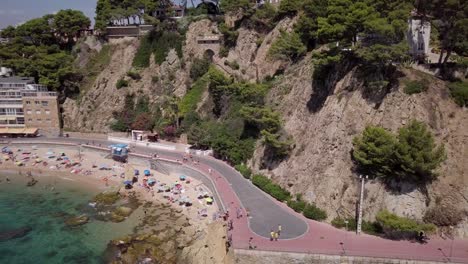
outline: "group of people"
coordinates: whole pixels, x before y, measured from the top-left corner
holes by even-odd
[[[280,235],[282,230],[282,226],[280,225],[278,225],[278,227],[277,231],[275,231],[272,229],[271,228],[270,237],[270,241],[278,241],[278,239]]]

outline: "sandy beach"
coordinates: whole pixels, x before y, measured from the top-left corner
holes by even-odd
[[[198,229],[203,229],[213,221],[213,217],[219,210],[215,201],[209,205],[206,198],[199,198],[202,194],[209,197],[212,195],[211,191],[199,181],[187,175],[185,180],[181,180],[180,176],[173,173],[167,174],[157,170],[151,170],[149,160],[131,157],[125,164],[112,160],[109,152],[80,147],[55,145],[11,145],[7,147],[10,154],[2,153],[0,157],[0,169],[4,177],[6,177],[11,181],[29,179],[33,178],[39,181],[49,178],[58,177],[77,184],[102,191],[111,190],[120,190],[122,194],[135,191],[139,198],[143,200],[161,204],[168,204],[187,216]],[[133,184],[133,188],[129,190],[124,187],[123,181],[132,180],[136,170],[139,171],[138,181]],[[144,178],[156,181],[150,189],[144,186]],[[143,176],[145,170],[150,170],[151,176],[147,177]],[[169,190],[161,191],[165,185]],[[1,178],[3,182],[7,178]]]

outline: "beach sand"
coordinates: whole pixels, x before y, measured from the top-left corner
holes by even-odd
[[[192,223],[201,229],[213,221],[212,217],[219,209],[215,202],[209,206],[204,199],[197,199],[200,187],[211,196],[211,191],[199,181],[186,175],[190,183],[178,180],[180,175],[170,174],[165,174],[156,170],[151,170],[151,178],[157,179],[157,183],[152,192],[143,186],[143,171],[150,168],[150,162],[146,159],[130,157],[126,164],[111,160],[109,152],[102,151],[81,147],[54,145],[9,145],[9,149],[14,153],[9,156],[5,154],[0,154],[0,169],[4,175],[8,174],[11,181],[31,179],[26,175],[30,174],[38,181],[59,177],[72,183],[78,185],[101,191],[112,190],[119,190],[123,193],[131,191],[135,191],[140,199],[160,204],[169,204],[189,218]],[[158,193],[156,186],[162,183],[171,186],[177,182],[182,185],[181,194],[173,195],[171,191]],[[125,190],[123,180],[131,180],[134,174],[134,170],[139,170],[140,175],[132,190]],[[175,200],[182,196],[188,197],[193,202],[191,206],[180,205],[176,202],[172,202],[167,198],[171,197]],[[77,166],[67,167],[61,153],[65,154],[70,164],[79,163]],[[203,217],[198,214],[202,210],[207,213],[207,217]],[[21,166],[16,165],[18,161],[22,162]],[[100,170],[105,166],[109,170]],[[56,160],[59,156],[63,160]],[[21,175],[26,177],[16,177]]]

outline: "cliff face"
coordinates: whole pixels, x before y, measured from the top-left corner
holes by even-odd
[[[327,210],[330,220],[337,216],[353,216],[358,196],[359,182],[352,171],[353,163],[351,159],[352,139],[363,131],[366,125],[380,125],[395,132],[413,118],[428,123],[438,143],[444,143],[448,158],[439,169],[439,178],[425,189],[407,184],[401,186],[398,192],[388,190],[377,180],[367,181],[365,190],[364,217],[372,221],[378,211],[385,208],[398,214],[420,219],[428,209],[451,205],[465,218],[456,228],[459,236],[468,237],[468,178],[468,112],[453,103],[443,82],[431,76],[412,70],[400,70],[409,79],[429,79],[431,84],[428,91],[410,96],[402,92],[402,84],[384,94],[370,96],[364,92],[363,82],[353,68],[344,75],[335,74],[338,82],[329,91],[324,92],[313,85],[312,76],[314,70],[310,55],[292,66],[289,62],[271,61],[267,56],[268,50],[282,30],[290,31],[296,19],[285,18],[272,31],[265,35],[240,27],[236,47],[230,50],[227,58],[220,58],[216,52],[212,62],[225,73],[247,81],[261,80],[285,69],[284,74],[277,77],[268,96],[268,103],[282,115],[284,130],[294,138],[295,147],[286,159],[273,163],[264,161],[264,149],[260,141],[249,164],[255,171],[271,176],[277,182],[294,194],[301,193],[305,199]],[[182,60],[178,58],[173,49],[161,65],[155,64],[152,57],[150,67],[140,71],[141,81],[130,80],[125,74],[132,68],[132,61],[139,44],[138,40],[126,39],[110,43],[113,51],[109,65],[98,75],[91,89],[78,100],[67,99],[63,106],[64,128],[80,131],[108,132],[114,111],[121,111],[126,94],[131,93],[148,97],[151,104],[155,105],[165,96],[183,97],[190,82],[189,71],[193,58],[204,56],[206,49],[197,43],[198,36],[219,34],[216,23],[206,19],[192,23],[187,31]],[[116,84],[121,77],[129,80],[129,87],[117,89]],[[199,111],[204,112],[203,104],[209,104],[209,95],[207,91],[199,104]],[[225,61],[239,63],[239,70],[226,65]],[[208,113],[199,113],[205,117]]]
[[[139,44],[139,40],[135,39],[122,39],[117,41],[113,41],[109,43],[112,53],[110,61],[108,65],[97,77],[89,90],[81,98],[76,100],[67,98],[63,106],[63,112],[64,128],[69,130],[85,132],[110,132],[109,125],[114,121],[112,112],[121,110],[124,105],[125,95],[132,94],[148,97],[150,104],[154,104],[160,100],[166,95],[183,96],[186,91],[186,82],[188,78],[188,73],[182,66],[181,61],[174,50],[170,51],[165,61],[160,65],[155,64],[153,55],[149,67],[140,71],[141,80],[132,80],[126,75],[132,68],[132,62]],[[117,89],[116,84],[118,80],[123,78],[129,81],[129,86]],[[152,78],[156,76],[157,82]]]
[[[309,56],[301,62],[289,68],[270,92],[269,101],[282,115],[285,131],[294,138],[295,148],[287,159],[275,164],[263,164],[264,149],[259,145],[251,162],[252,167],[270,176],[293,193],[302,193],[306,199],[327,210],[329,214],[329,220],[338,215],[345,216],[354,216],[354,210],[358,196],[359,183],[352,171],[353,164],[351,159],[352,141],[353,137],[362,132],[366,125],[380,125],[395,132],[413,118],[427,123],[435,136],[438,143],[444,143],[448,158],[438,171],[440,175],[437,181],[428,186],[427,193],[416,186],[403,185],[399,192],[389,192],[377,179],[366,183],[364,213],[365,219],[372,219],[380,209],[386,208],[400,215],[421,219],[428,208],[439,205],[452,204],[460,210],[467,210],[468,186],[468,165],[466,161],[468,157],[468,111],[457,106],[449,97],[448,91],[443,82],[433,77],[410,70],[403,70],[407,78],[427,78],[431,84],[428,91],[410,96],[402,92],[402,85],[392,90],[381,100],[369,99],[363,91],[362,85],[353,70],[339,80],[328,97],[323,98],[323,106],[317,105],[317,97],[322,96],[314,92],[312,81],[313,67]],[[468,236],[467,219],[465,214],[465,220],[457,229],[460,236]]]

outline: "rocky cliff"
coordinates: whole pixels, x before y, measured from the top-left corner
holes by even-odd
[[[296,63],[277,61],[272,61],[266,56],[270,46],[283,30],[290,31],[296,19],[286,18],[278,23],[272,31],[266,34],[242,27],[238,29],[239,36],[236,45],[224,59],[219,56],[219,47],[214,47],[213,63],[224,72],[241,80],[256,81],[277,75],[268,96],[268,104],[281,113],[284,131],[294,139],[294,148],[288,157],[281,161],[272,162],[266,161],[263,145],[258,141],[254,156],[248,163],[254,170],[269,176],[294,194],[302,194],[305,199],[327,210],[330,220],[337,216],[353,216],[358,195],[359,183],[353,169],[353,163],[351,159],[352,139],[369,124],[382,126],[392,131],[396,131],[412,119],[423,121],[428,124],[438,142],[445,145],[448,158],[438,170],[439,176],[437,180],[425,188],[408,184],[398,186],[399,191],[389,190],[377,180],[367,181],[365,190],[364,217],[371,221],[379,210],[385,208],[400,215],[421,219],[427,210],[434,208],[459,215],[464,219],[456,228],[459,236],[468,237],[468,155],[468,112],[454,103],[450,98],[444,82],[432,76],[410,69],[400,69],[400,79],[428,79],[431,84],[427,92],[410,95],[403,93],[401,84],[383,94],[369,96],[355,69],[349,69],[345,75],[336,76],[337,82],[325,93],[313,85],[312,75],[314,70],[310,55]],[[141,80],[132,80],[125,74],[132,69],[132,61],[139,44],[138,39],[125,39],[110,43],[113,52],[108,66],[98,75],[91,88],[78,99],[67,99],[63,106],[64,128],[72,130],[102,132],[110,131],[109,126],[113,119],[113,112],[122,109],[125,96],[130,93],[147,96],[151,104],[156,104],[168,96],[182,97],[190,84],[189,71],[193,58],[203,56],[208,48],[197,44],[198,36],[219,34],[216,22],[205,19],[191,23],[187,31],[182,60],[172,50],[162,64],[157,66],[151,58],[151,65],[140,72]],[[117,89],[116,84],[121,77],[129,80],[129,87]],[[238,70],[227,65],[225,61],[238,63]],[[209,95],[206,91],[201,101],[209,101]]]
[[[126,74],[133,69],[132,62],[136,52],[140,43],[139,39],[129,38],[110,42],[111,55],[110,62],[101,73],[99,73],[89,90],[81,93],[80,98],[76,99],[67,98],[63,105],[63,117],[64,129],[68,130],[84,132],[110,132],[109,126],[113,121],[113,112],[122,110],[124,104],[125,96],[129,94],[135,94],[139,97],[146,96],[149,100],[149,104],[154,104],[164,99],[164,96],[184,96],[186,89],[186,82],[188,78],[188,73],[182,66],[181,61],[174,50],[170,51],[166,59],[161,65],[157,65],[151,55],[150,66],[140,72],[141,80],[133,80]],[[124,79],[129,82],[129,86],[119,89],[115,86],[120,79]]]
[[[385,208],[400,215],[421,219],[428,208],[452,205],[464,215],[464,221],[458,225],[458,236],[468,236],[466,211],[468,207],[468,165],[466,161],[468,157],[468,111],[459,107],[450,99],[445,83],[431,76],[412,70],[402,69],[403,78],[416,79],[428,79],[431,84],[427,92],[408,96],[402,90],[401,84],[376,101],[367,96],[361,83],[354,69],[339,80],[327,97],[322,98],[321,104],[317,105],[317,97],[321,95],[314,91],[312,76],[314,69],[309,56],[299,63],[289,68],[286,72],[275,84],[269,95],[269,103],[282,114],[285,131],[294,137],[295,148],[287,159],[273,164],[267,164],[263,161],[264,149],[260,143],[250,164],[253,168],[270,176],[293,193],[301,193],[308,200],[327,210],[329,214],[329,220],[336,216],[354,216],[354,210],[359,192],[359,182],[356,174],[352,172],[353,164],[351,154],[353,137],[362,132],[366,125],[380,125],[392,131],[396,131],[412,119],[423,121],[429,125],[438,142],[445,145],[448,157],[439,170],[439,178],[425,190],[410,184],[399,186],[399,191],[389,191],[377,180],[367,182],[365,190],[364,217],[371,220],[378,211]]]

